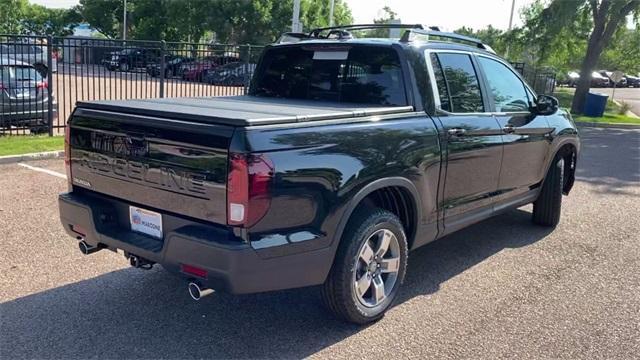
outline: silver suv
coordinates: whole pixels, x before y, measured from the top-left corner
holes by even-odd
[[[0,131],[14,126],[27,128],[33,133],[42,133],[48,131],[49,117],[48,107],[49,85],[47,79],[42,77],[33,65],[10,58],[0,57]],[[57,105],[54,99],[52,102],[53,114],[55,119]]]

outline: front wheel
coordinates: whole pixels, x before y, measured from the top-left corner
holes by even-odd
[[[555,160],[548,173],[544,181],[539,197],[533,204],[533,223],[544,226],[554,227],[560,222],[562,195],[562,190],[564,179],[564,159],[560,158]]]
[[[322,290],[323,299],[326,305],[335,315],[343,320],[359,324],[366,324],[380,319],[392,304],[405,277],[408,252],[408,245],[402,224],[394,214],[382,209],[362,207],[358,209],[348,224],[341,242],[332,268]]]

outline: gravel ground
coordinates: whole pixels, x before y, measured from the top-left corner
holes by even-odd
[[[65,180],[16,165],[0,165],[0,283],[0,358],[295,358],[311,356],[322,358],[378,358],[405,357],[428,358],[595,358],[631,359],[640,357],[640,156],[640,130],[582,129],[583,147],[577,182],[570,196],[564,198],[562,223],[553,231],[530,224],[531,207],[524,207],[476,225],[420,249],[410,255],[408,276],[396,306],[380,322],[364,328],[337,322],[321,306],[317,287],[245,296],[217,294],[196,303],[189,298],[185,283],[155,267],[151,272],[129,268],[122,257],[107,251],[82,257],[74,240],[64,234],[57,216],[56,194],[66,189]],[[60,159],[29,164],[65,173]]]

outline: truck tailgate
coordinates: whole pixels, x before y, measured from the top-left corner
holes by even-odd
[[[229,126],[206,124],[195,124],[178,120],[153,118],[143,116],[78,108],[70,120],[70,154],[72,181],[73,185],[118,198],[139,206],[187,216],[215,223],[226,224],[226,188],[228,147],[235,128]]]

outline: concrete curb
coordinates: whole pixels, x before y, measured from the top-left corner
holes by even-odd
[[[49,152],[30,153],[26,154],[16,155],[0,156],[0,164],[5,164],[16,163],[26,161],[43,160],[47,159],[60,158],[64,156],[64,151],[47,151]]]
[[[612,123],[608,123],[586,122],[576,122],[576,125],[580,127],[590,127],[607,128],[630,129],[640,129],[640,124],[628,124]]]

